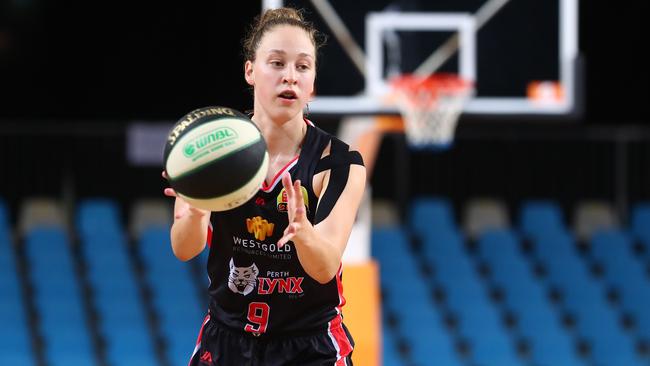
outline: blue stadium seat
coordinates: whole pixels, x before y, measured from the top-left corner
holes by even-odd
[[[153,366],[158,364],[154,348],[144,321],[144,320],[133,322],[130,326],[127,324],[122,324],[118,326],[111,324],[104,327],[103,336],[111,339],[106,349],[106,355],[108,362],[112,365],[142,365]]]
[[[5,365],[23,365],[27,366],[31,365],[35,365],[35,362],[33,354],[29,352],[6,352],[0,347],[0,364]]]
[[[631,249],[632,245],[630,239],[624,232],[618,231],[606,231],[595,234],[591,242],[591,255],[592,259],[604,267],[604,278],[607,285],[616,289],[621,293],[633,295],[636,301],[650,305],[650,283],[647,278],[645,270],[640,261],[635,258]]]
[[[593,280],[589,278],[586,269],[582,263],[566,262],[550,262],[555,267],[563,267],[564,271],[555,270],[551,269],[548,273],[554,276],[549,278],[549,283],[559,291],[562,297],[560,306],[562,310],[571,315],[576,316],[595,306],[605,306],[604,290]],[[575,269],[570,271],[565,269],[574,266]],[[591,321],[596,321],[588,317],[586,317]],[[570,277],[572,273],[575,277]]]
[[[632,245],[630,237],[625,232],[611,230],[597,233],[592,239],[591,255],[594,260],[602,265],[604,269],[603,274],[604,283],[611,289],[615,290],[618,294],[620,307],[623,312],[632,316],[637,321],[636,332],[637,336],[646,342],[650,341],[650,329],[646,327],[650,322],[650,282],[641,261],[635,258],[631,249]]]
[[[446,230],[457,230],[457,226],[454,218],[454,214],[452,206],[449,201],[443,198],[427,197],[415,198],[409,207],[408,216],[408,220],[409,228],[418,235],[423,236],[433,231]]]
[[[464,244],[465,238],[462,233],[455,229],[448,230],[444,229],[440,229],[428,233],[420,238],[423,244],[424,244],[423,249],[428,256],[441,256],[464,257],[466,256]]]
[[[607,346],[610,342],[617,345],[622,358],[635,358],[632,346],[631,338],[625,335],[618,323],[618,317],[615,311],[606,303],[605,291],[591,274],[587,263],[575,252],[575,242],[572,236],[567,234],[545,237],[537,237],[535,244],[536,252],[545,252],[547,248],[549,252],[538,256],[546,271],[546,283],[560,292],[561,296],[560,308],[568,314],[572,315],[576,322],[574,333],[577,338],[587,342],[592,348],[591,362],[596,365],[623,364],[628,363],[611,363],[611,355],[607,355]],[[557,255],[553,256],[554,249]]]
[[[24,365],[28,366],[35,365],[34,354],[32,347],[22,291],[18,276],[15,256],[8,232],[0,221],[0,338],[0,365]],[[0,220],[4,220],[2,213],[0,213]]]
[[[574,342],[571,336],[566,331],[555,329],[547,329],[542,335],[535,338],[527,338],[532,340],[530,344],[531,349],[530,351],[532,364],[540,366],[567,365],[575,366],[588,364],[578,356]]]
[[[153,365],[157,363],[153,341],[148,327],[144,304],[140,296],[136,275],[133,269],[133,264],[128,249],[125,232],[121,222],[118,205],[110,199],[87,199],[80,204],[77,211],[77,228],[80,234],[82,254],[86,263],[88,280],[93,289],[93,303],[99,314],[98,325],[99,331],[106,343],[106,357],[111,365]]]
[[[478,256],[490,267],[490,283],[503,291],[503,307],[517,318],[516,332],[520,338],[528,340],[531,350],[531,357],[535,364],[575,364],[577,357],[572,347],[572,341],[568,335],[562,331],[559,315],[554,314],[552,304],[548,301],[541,283],[535,278],[527,261],[519,249],[519,239],[515,233],[507,230],[486,232],[478,241]],[[547,354],[551,349],[554,353],[551,358]]]
[[[152,302],[160,323],[160,330],[166,343],[165,354],[171,364],[185,364],[189,361],[201,323],[204,318],[207,305],[199,302],[198,290],[190,272],[191,268],[188,263],[180,262],[172,253],[168,228],[150,228],[143,231],[142,236],[137,242],[138,253],[145,266],[145,281],[152,293]]]
[[[477,365],[490,364],[515,365],[519,362],[505,330],[501,324],[496,308],[489,302],[485,288],[481,285],[481,281],[468,254],[464,250],[463,237],[454,230],[443,229],[429,233],[423,240],[423,251],[426,261],[432,265],[435,280],[445,292],[445,305],[448,311],[456,317],[458,324],[458,334],[469,343],[472,353],[472,359]]]
[[[549,288],[555,289],[562,297],[559,309],[566,314],[578,316],[584,307],[597,303],[602,304],[604,300],[602,291],[587,271],[585,264],[577,254],[573,237],[567,233],[556,233],[555,235],[541,236],[537,237],[534,242],[534,256],[546,271],[545,281]],[[558,362],[558,357],[575,357],[573,352],[566,352],[567,343],[551,342],[550,338],[559,340],[558,336],[550,335],[537,341],[543,344],[537,348],[546,349],[551,346],[556,348],[561,347],[555,352],[544,354],[534,354],[535,358],[539,356],[540,364],[572,364],[567,362]],[[546,345],[549,341],[552,345]],[[561,333],[566,337],[565,332]]]
[[[611,308],[596,304],[591,305],[583,308],[578,317],[577,322],[577,333],[580,339],[587,341],[590,345],[591,349],[591,360],[597,365],[641,365],[641,360],[636,353],[632,337],[625,333],[619,324],[618,319]]]
[[[391,329],[387,327],[383,327],[382,336],[382,345],[380,349],[382,350],[382,360],[384,366],[406,366],[400,355],[398,348],[397,337]]]
[[[580,260],[575,243],[575,239],[571,233],[563,231],[553,231],[546,234],[535,237],[532,241],[532,254],[534,259],[543,264],[559,259],[562,260],[569,258],[576,260]]]
[[[562,211],[558,203],[552,200],[530,200],[522,203],[520,210],[520,217],[519,228],[522,234],[526,236],[533,237],[539,235],[544,235],[558,231],[566,231],[566,227]]]
[[[415,365],[426,365],[433,360],[442,365],[457,365],[460,361],[454,350],[451,337],[446,330],[432,300],[429,287],[423,277],[419,274],[418,265],[408,246],[406,234],[399,228],[375,228],[372,233],[373,254],[379,263],[382,288],[386,291],[384,298],[384,305],[388,311],[394,312],[398,319],[400,333],[410,346],[410,356]]]
[[[521,256],[521,252],[519,248],[519,239],[517,235],[514,231],[505,229],[501,230],[493,230],[485,233],[479,237],[477,242],[478,246],[478,250],[477,254],[479,259],[488,263],[497,265],[504,264],[510,264],[511,260],[516,259],[518,260]],[[506,263],[501,262],[506,261]]]
[[[98,197],[85,199],[80,202],[77,207],[75,219],[75,226],[78,231],[82,239],[91,236],[99,236],[112,233],[122,233],[122,223],[120,210],[117,202],[109,198],[102,198]]]
[[[631,211],[631,215],[630,230],[634,236],[645,249],[645,258],[650,261],[650,201],[646,201],[644,202],[640,202],[634,205]]]
[[[25,250],[30,270],[29,277],[34,290],[34,302],[40,318],[39,327],[44,343],[44,356],[49,365],[95,364],[95,356],[88,327],[86,311],[84,307],[74,265],[69,241],[64,231],[53,227],[39,229],[37,227],[27,234],[25,241]],[[56,270],[52,270],[52,263],[56,263]]]

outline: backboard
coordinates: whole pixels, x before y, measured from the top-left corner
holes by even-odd
[[[315,100],[309,104],[310,113],[342,115],[396,113],[396,108],[384,102],[391,76],[403,73],[429,74],[433,72],[453,72],[474,83],[476,90],[474,96],[465,106],[464,113],[483,115],[541,115],[568,116],[577,108],[578,92],[576,81],[578,75],[578,0],[552,0],[538,1],[516,0],[413,0],[356,2],[347,0],[302,0],[294,1],[268,0],[262,2],[262,9],[287,5],[307,10],[307,18],[315,23],[317,28],[328,35],[328,43],[319,59]]]

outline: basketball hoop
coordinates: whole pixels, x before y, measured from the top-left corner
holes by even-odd
[[[471,82],[463,79],[453,74],[438,73],[424,77],[407,74],[399,76],[392,80],[391,85],[395,102],[404,121],[404,129],[408,143],[415,148],[424,148],[428,147],[441,148],[449,147],[453,141],[457,122],[464,105],[473,92],[473,86]]]

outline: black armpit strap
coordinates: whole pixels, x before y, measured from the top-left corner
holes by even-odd
[[[342,166],[348,166],[352,164],[360,165],[364,165],[364,163],[361,154],[357,151],[347,151],[333,155],[331,154],[321,159],[318,163],[315,170],[314,174],[317,174],[323,171],[336,168]]]
[[[329,181],[326,189],[319,201],[318,207],[315,215],[314,224],[317,224],[327,218],[341,195],[347,184],[351,164],[363,165],[363,160],[359,152],[355,151],[348,151],[348,145],[333,138],[329,155],[320,160],[315,169],[315,174],[330,169]]]

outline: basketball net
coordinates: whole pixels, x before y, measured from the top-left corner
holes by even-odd
[[[473,86],[471,82],[465,80],[454,74],[437,73],[424,77],[407,74],[396,77],[391,83],[393,100],[400,112],[404,121],[404,128],[407,141],[413,148],[445,148],[451,146],[453,141],[457,122],[463,107],[473,93]]]

